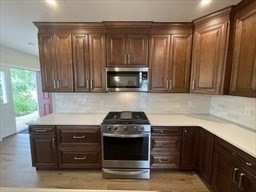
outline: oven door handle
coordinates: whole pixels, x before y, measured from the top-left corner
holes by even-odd
[[[103,138],[104,136],[107,137],[124,138],[138,138],[145,137],[149,137],[150,134],[149,133],[143,134],[145,133],[139,134],[115,134],[103,133]]]
[[[149,172],[148,171],[148,170],[133,171],[125,172],[127,171],[116,171],[107,169],[103,169],[104,172],[109,174],[118,175],[139,175],[145,173]]]

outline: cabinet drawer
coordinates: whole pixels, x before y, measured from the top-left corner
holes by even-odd
[[[40,126],[29,126],[29,133],[32,134],[55,134],[55,126],[46,126],[48,125],[43,126],[39,125]]]
[[[215,150],[221,153],[227,155],[225,156],[230,156],[232,157],[244,167],[256,173],[256,159],[253,157],[249,155],[232,145],[219,138],[218,137],[215,141]]]
[[[57,126],[58,139],[58,143],[61,144],[83,144],[92,145],[94,144],[99,145],[100,143],[100,130],[98,127],[92,128],[88,128],[78,127],[74,126],[74,127],[63,126],[59,127]]]
[[[159,153],[163,152],[165,153],[169,152],[180,153],[181,147],[181,137],[179,136],[171,136],[167,137],[161,136],[152,136],[152,153]]]
[[[75,167],[84,168],[97,168],[101,167],[101,156],[100,151],[68,151],[62,150],[64,151],[59,151],[59,167],[66,168],[77,168]]]
[[[153,137],[155,135],[181,135],[182,129],[181,127],[174,127],[158,126],[152,126],[152,133]]]
[[[176,169],[180,168],[180,154],[174,154],[170,155],[164,154],[166,155],[162,154],[164,155],[152,155],[151,162],[152,165],[151,168],[160,169]]]

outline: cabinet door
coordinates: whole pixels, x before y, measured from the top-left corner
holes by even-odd
[[[227,38],[227,30],[228,24],[226,21],[225,23],[212,26],[208,26],[204,27],[205,26],[196,27],[194,34],[193,50],[192,61],[191,92],[196,93],[219,94],[223,93],[223,81],[226,54]]]
[[[255,192],[256,190],[256,175],[251,174],[248,172],[244,170],[240,173],[239,178],[239,184],[238,182],[239,191],[242,192],[246,191],[247,192]]]
[[[30,141],[32,160],[32,165],[35,167],[45,167],[49,168],[52,167],[56,167],[58,166],[57,161],[56,141],[56,139],[54,135],[44,135],[40,134],[42,135],[30,135]]]
[[[168,78],[169,52],[170,36],[168,35],[153,35],[151,36],[150,55],[150,68],[151,76],[150,91],[155,92],[163,92],[167,91],[168,87]]]
[[[205,130],[201,129],[200,142],[200,155],[199,166],[199,170],[202,175],[207,182],[210,182],[211,177],[212,163],[213,155],[214,139],[214,135]]]
[[[57,71],[56,67],[56,63],[54,51],[54,44],[53,35],[49,34],[39,34],[38,36],[40,64],[41,70],[42,79],[42,83],[43,91],[50,91],[48,92],[55,91],[56,89]]]
[[[90,71],[89,48],[89,44],[88,35],[74,35],[73,38],[73,57],[74,73],[75,87],[74,85],[75,91],[89,91],[90,75],[89,77]]]
[[[133,35],[129,34],[127,37],[126,49],[127,59],[127,63],[131,65],[146,66],[148,65],[148,36],[146,35]]]
[[[235,166],[235,165],[232,160],[231,160],[223,155],[219,152],[215,152],[214,154],[213,165],[212,176],[211,181],[211,185],[214,189],[215,191],[222,192],[236,192],[238,188],[239,168],[239,166]]]
[[[199,142],[200,137],[199,133],[200,129],[196,127],[185,127],[183,128],[182,141],[182,148],[181,165],[181,169],[192,170],[194,170],[196,167],[197,169],[198,155]]]
[[[58,91],[73,91],[73,77],[72,58],[72,51],[71,38],[71,34],[56,34],[55,37],[55,45],[56,58],[57,70],[58,74],[57,85]]]
[[[90,59],[90,88],[92,92],[105,92],[106,90],[105,68],[105,39],[104,34],[92,34],[90,36],[89,34],[89,39]]]
[[[170,92],[174,92],[178,93],[189,92],[189,85],[190,65],[191,50],[192,40],[192,36],[190,35],[172,35],[171,38],[170,51],[171,49],[170,58],[170,71],[169,80],[170,80],[169,84],[169,88]]]
[[[236,21],[235,36],[233,58],[233,63],[231,83],[230,90],[230,94],[233,95],[256,97],[256,32],[255,34],[256,28],[256,2],[254,1],[251,5],[244,10],[242,10],[236,14]]]
[[[125,54],[126,48],[125,44],[126,38],[126,36],[124,35],[112,34],[108,34],[107,37],[107,66],[115,66],[122,65],[126,64],[127,59],[126,58],[126,52]]]

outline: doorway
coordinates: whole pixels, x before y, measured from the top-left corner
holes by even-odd
[[[28,126],[27,123],[36,119],[39,117],[37,89],[37,86],[36,71],[33,71],[24,69],[14,68],[10,68],[11,77],[12,91],[13,102],[15,118],[16,120],[16,132],[20,132],[26,130],[27,130]]]

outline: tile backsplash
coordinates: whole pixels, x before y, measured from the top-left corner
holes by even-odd
[[[129,110],[136,111],[142,110],[148,113],[157,113],[184,114],[208,114],[210,107],[210,101],[211,97],[206,95],[184,94],[172,94],[150,93],[126,92],[115,92],[111,93],[54,93],[54,112],[57,113],[106,113],[110,111],[116,111]]]
[[[110,92],[108,93],[53,93],[53,109],[55,113],[106,113],[110,111],[121,111],[126,110],[139,111],[141,110],[147,113],[174,114],[210,114],[247,127],[256,131],[256,99],[252,98],[231,96],[224,96],[193,94],[175,94],[153,93],[129,92]]]
[[[211,101],[210,114],[211,114],[218,117],[240,124],[250,128],[254,130],[256,130],[256,99],[254,98],[243,97],[231,96],[213,96],[211,97]]]

